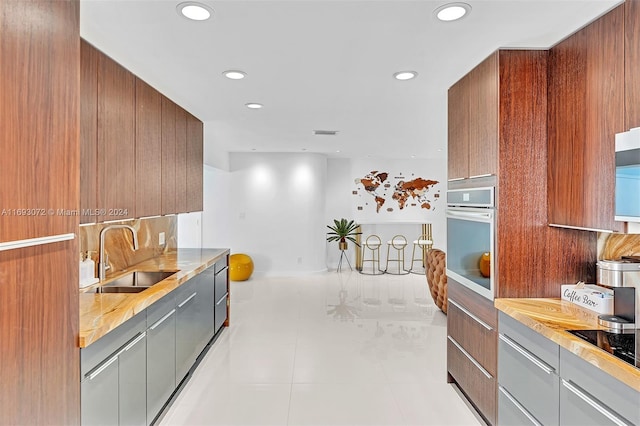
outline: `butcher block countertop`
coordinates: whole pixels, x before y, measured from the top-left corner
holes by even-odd
[[[142,262],[107,278],[106,283],[134,271],[154,272],[159,271],[178,271],[177,273],[145,290],[139,293],[95,293],[95,286],[81,290],[79,297],[80,306],[79,347],[84,348],[96,341],[135,315],[143,311],[149,306],[193,277],[208,268],[229,253],[229,249],[179,249],[173,252],[167,253]]]
[[[496,299],[494,303],[496,308],[578,356],[636,390],[640,392],[640,369],[636,368],[601,349],[565,331],[566,330],[584,330],[607,329],[598,325],[598,314],[564,300],[547,298],[519,298],[517,299]]]

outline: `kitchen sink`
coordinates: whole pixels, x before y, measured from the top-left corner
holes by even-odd
[[[101,293],[138,293],[156,284],[173,275],[179,271],[170,271],[148,272],[136,271],[96,288],[96,292]]]

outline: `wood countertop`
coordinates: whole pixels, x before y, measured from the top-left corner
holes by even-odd
[[[177,251],[164,254],[142,262],[110,276],[106,283],[134,271],[154,272],[159,271],[178,271],[177,273],[147,289],[139,293],[94,293],[96,285],[81,290],[79,297],[80,309],[79,344],[80,348],[84,348],[96,341],[135,315],[143,311],[149,306],[191,278],[208,268],[221,258],[230,253],[229,249],[178,249]]]
[[[495,299],[494,303],[496,308],[578,356],[636,390],[640,392],[640,369],[636,368],[605,351],[567,332],[566,330],[584,330],[607,329],[598,325],[597,313],[560,299],[540,298],[526,298],[508,299]]]

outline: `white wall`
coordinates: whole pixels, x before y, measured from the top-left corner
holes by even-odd
[[[191,213],[179,214],[177,217],[177,224],[178,230],[177,234],[178,238],[177,244],[178,248],[199,248],[203,247],[202,242],[202,220],[203,212],[193,212]]]
[[[232,213],[229,219],[230,243],[233,252],[250,254],[254,262],[256,274],[279,275],[293,275],[326,270],[325,253],[325,196],[327,161],[324,155],[305,153],[231,153],[229,157],[230,173],[228,210]],[[204,226],[205,233],[210,227]],[[223,226],[213,223],[214,227]]]

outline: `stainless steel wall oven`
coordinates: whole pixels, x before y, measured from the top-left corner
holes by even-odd
[[[494,299],[495,231],[495,200],[494,187],[484,187],[469,189],[456,189],[447,191],[447,276],[488,299]],[[482,274],[480,264],[481,258],[485,253],[489,253],[490,259],[490,273],[488,277]]]

